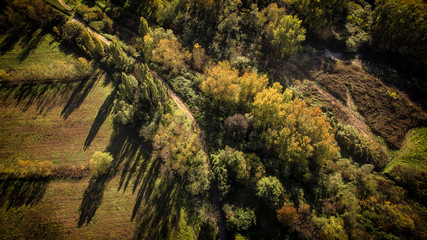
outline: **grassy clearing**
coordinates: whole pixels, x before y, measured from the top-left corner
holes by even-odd
[[[427,127],[411,129],[408,133],[403,144],[402,148],[394,153],[392,159],[385,169],[386,172],[391,170],[395,166],[399,164],[404,164],[411,165],[424,170],[427,170]]]
[[[0,239],[8,240],[21,239],[63,239],[64,237],[60,222],[51,217],[55,215],[55,213],[52,209],[52,205],[47,203],[33,206],[24,206],[17,208],[12,208],[8,210],[0,207]]]
[[[66,239],[131,239],[135,231],[135,223],[130,222],[133,207],[135,202],[135,195],[132,195],[132,190],[118,191],[119,176],[111,180],[106,186],[102,202],[88,226],[84,225],[80,228],[77,228],[77,221],[79,218],[79,209],[84,192],[88,185],[88,178],[77,182],[64,180],[62,181],[53,182],[47,191],[46,196],[43,202],[53,205],[53,209],[56,214],[55,218],[61,225]]]
[[[111,180],[106,186],[102,202],[91,222],[87,225],[77,229],[77,220],[79,217],[79,208],[82,201],[82,197],[88,185],[88,179],[83,179],[79,181],[65,180],[54,181],[50,183],[47,189],[43,200],[31,207],[27,206],[13,207],[8,210],[0,208],[0,239],[131,239],[135,231],[135,224],[130,221],[135,198],[131,190],[123,191],[117,191],[119,176]]]
[[[99,80],[95,77],[83,82],[61,84],[23,85],[13,88],[0,88],[0,164],[13,165],[19,160],[27,160],[50,161],[56,164],[67,163],[73,165],[81,165],[87,163],[95,151],[104,151],[108,145],[110,136],[112,132],[112,117],[100,116],[105,114],[101,109],[105,110],[112,106],[110,93],[113,89],[109,86],[103,86],[103,77]],[[91,139],[90,146],[85,150],[85,143]]]
[[[82,77],[78,69],[76,60],[79,56],[63,47],[49,34],[42,33],[40,29],[32,33],[29,33],[25,36],[17,39],[13,36],[4,35],[0,37],[0,81],[16,81],[50,79],[54,80],[63,79],[70,79]]]

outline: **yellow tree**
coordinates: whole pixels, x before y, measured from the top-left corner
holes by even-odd
[[[240,90],[240,87],[238,83],[238,71],[234,68],[232,68],[229,62],[219,62],[218,64],[208,68],[205,72],[206,79],[201,83],[200,87],[202,91],[210,97],[217,103],[222,103],[227,104],[231,103],[233,104],[237,103],[238,98],[238,94]]]
[[[268,79],[266,75],[262,75],[260,76],[255,72],[251,72],[253,71],[246,70],[243,75],[239,77],[238,81],[240,88],[240,90],[238,100],[240,102],[243,104],[250,105],[253,101],[256,95],[264,89],[265,89],[268,83]]]
[[[200,87],[203,92],[214,100],[214,103],[226,105],[230,107],[234,107],[239,106],[248,109],[252,104],[257,93],[263,90],[267,86],[268,80],[266,75],[259,76],[256,72],[246,69],[241,77],[239,75],[239,71],[235,68],[233,68],[229,62],[225,61],[226,62],[221,62],[216,65],[209,67],[205,71],[206,80],[201,83]]]
[[[284,101],[284,96],[280,93],[283,87],[278,83],[274,83],[272,87],[265,89],[257,94],[254,100],[252,112],[254,119],[254,126],[262,130],[265,130],[275,128],[279,126],[280,122],[283,118],[284,112],[283,113],[284,107],[283,103]]]
[[[152,60],[161,64],[173,73],[177,74],[177,73],[186,68],[188,68],[187,62],[191,59],[191,54],[183,48],[181,44],[175,40],[171,39],[172,40],[166,39],[161,39],[158,43],[156,47],[152,52]]]
[[[258,94],[255,99],[251,113],[254,119],[254,126],[262,131],[261,137],[265,145],[275,153],[279,159],[276,163],[282,174],[287,175],[294,169],[293,173],[307,181],[311,179],[310,165],[321,165],[328,159],[334,157],[338,150],[329,124],[319,108],[311,108],[307,106],[305,102],[296,99],[292,100],[292,91],[286,90],[283,94],[281,93],[282,87],[279,83],[275,83],[271,88],[266,89]]]

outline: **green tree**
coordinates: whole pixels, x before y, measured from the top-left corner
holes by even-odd
[[[128,58],[119,44],[116,40],[113,40],[111,44],[109,49],[110,51],[110,61],[115,68],[120,71],[129,71],[132,64],[132,61]]]
[[[186,114],[181,110],[175,110],[174,115],[169,113],[165,115],[164,122],[161,123],[153,139],[153,158],[160,158],[162,162],[161,170],[164,176],[171,180],[177,181],[183,184],[188,192],[193,195],[204,194],[209,189],[210,179],[210,173],[206,155],[204,151],[198,135],[195,133],[191,123]]]
[[[233,205],[226,204],[223,208],[224,212],[226,216],[227,222],[226,226],[231,230],[238,230],[236,231],[248,230],[252,225],[253,227],[256,223],[256,218],[255,213],[252,209],[244,208],[240,208]]]
[[[96,35],[92,36],[92,38],[95,44],[95,55],[97,58],[101,58],[104,57],[105,53],[105,50],[104,45]]]
[[[427,40],[426,36],[427,28],[427,4],[422,0],[377,0],[376,3],[374,22],[373,37],[374,43],[381,48],[388,51],[399,53],[410,58],[410,60],[416,63],[425,65],[427,62],[426,54],[427,48]]]
[[[143,37],[147,34],[148,34],[150,30],[147,22],[145,18],[143,17],[141,17],[140,20],[140,22],[138,30],[141,37]]]
[[[120,94],[124,96],[124,98],[128,100],[128,102],[132,102],[135,96],[135,92],[138,86],[138,82],[135,78],[134,76],[130,75],[129,76],[122,72],[121,75],[121,82],[119,86],[119,90]]]
[[[226,149],[221,150],[216,154],[212,154],[211,158],[212,164],[212,171],[216,179],[220,192],[223,197],[227,195],[230,190],[233,181],[237,181],[243,184],[247,183],[247,180],[249,180],[249,174],[244,166],[246,165],[246,161],[243,152],[237,151],[229,147],[224,148]]]
[[[256,195],[264,200],[267,205],[275,209],[279,208],[283,204],[284,196],[285,191],[280,181],[276,177],[272,176],[264,176],[257,182],[256,187],[257,192]]]
[[[348,4],[349,0],[318,0],[314,1],[310,0],[291,0],[287,2],[289,2],[293,9],[295,9],[299,19],[302,19],[303,26],[310,32],[308,33],[314,34],[324,39],[328,39],[332,36],[332,32],[342,27],[345,22],[347,12],[348,8]]]
[[[82,32],[81,36],[84,44],[81,46],[84,51],[89,55],[93,57],[94,55],[96,46],[95,43],[92,38],[90,33],[85,29]]]
[[[97,177],[98,176],[108,173],[108,172],[111,167],[113,161],[113,157],[108,153],[103,153],[98,151],[96,152],[95,152],[91,160],[90,161],[90,168],[93,176]]]
[[[290,15],[284,15],[278,19],[276,24],[272,20],[268,25],[266,30],[267,32],[267,37],[276,52],[276,55],[280,58],[284,58],[294,54],[299,50],[301,42],[305,41],[305,35],[306,31],[301,25],[301,20],[294,16]]]

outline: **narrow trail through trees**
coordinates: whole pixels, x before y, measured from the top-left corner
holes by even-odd
[[[195,130],[198,134],[208,161],[209,167],[211,163],[207,146],[204,133],[200,128],[196,120],[191,112],[181,99],[170,87],[168,83],[163,80],[155,71],[151,70],[153,78],[160,82],[166,88],[168,93],[179,108],[183,110],[192,123]],[[211,190],[210,188],[211,201],[214,207],[215,215],[217,216],[216,221],[218,233],[218,239],[225,240],[226,238],[224,221],[221,212],[221,204],[219,200],[219,195],[217,187],[215,182],[211,182]],[[69,6],[62,0],[57,1],[74,15],[70,20],[82,25],[86,30],[97,37],[104,43],[107,45],[111,45],[111,41],[107,39],[87,25],[82,19],[75,15],[70,6]],[[135,62],[140,62],[132,56],[127,54],[130,59]]]

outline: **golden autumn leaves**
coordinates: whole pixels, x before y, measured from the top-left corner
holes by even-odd
[[[241,110],[250,114],[251,122],[259,135],[264,146],[275,154],[278,159],[275,163],[280,170],[281,174],[286,175],[291,172],[306,181],[311,180],[310,165],[322,165],[328,159],[335,157],[338,151],[331,127],[319,108],[306,106],[306,102],[293,98],[292,90],[287,89],[283,91],[282,86],[276,82],[271,87],[267,87],[268,79],[265,75],[259,75],[248,68],[241,74],[227,62],[221,62],[205,70],[206,79],[200,85],[201,90],[212,99],[213,103],[223,106],[227,106],[230,111]]]

